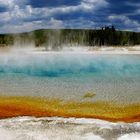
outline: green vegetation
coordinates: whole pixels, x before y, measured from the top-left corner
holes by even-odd
[[[14,39],[13,35],[0,35],[0,47],[4,47],[10,45],[12,45],[14,43]]]
[[[0,46],[9,46],[14,45],[15,42],[18,42],[19,44],[30,43],[34,43],[36,47],[43,46],[50,46],[54,49],[55,49],[59,46],[60,47],[64,44],[75,45],[94,46],[128,46],[139,45],[140,43],[140,33],[134,32],[123,31],[119,31],[114,28],[114,26],[110,27],[105,27],[101,29],[96,30],[86,29],[59,29],[61,30],[55,29],[46,29],[36,30],[31,32],[18,34],[1,34],[0,37]]]

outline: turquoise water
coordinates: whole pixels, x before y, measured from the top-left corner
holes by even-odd
[[[4,74],[14,73],[18,73],[25,74],[31,76],[55,77],[64,76],[75,74],[91,74],[89,73],[109,75],[111,74],[114,75],[130,75],[130,77],[133,73],[135,75],[140,74],[139,72],[140,68],[140,56],[138,55],[105,55],[85,54],[67,54],[57,53],[51,54],[47,53],[49,54],[38,55],[40,54],[24,55],[19,56],[21,55],[13,56],[13,55],[6,57],[8,56],[1,56],[0,63],[0,73],[6,73]]]
[[[99,54],[97,55],[89,53],[45,53],[39,54],[37,53],[21,54],[4,54],[0,56],[0,91],[1,95],[7,95],[30,96],[40,96],[59,97],[67,99],[87,100],[83,99],[83,95],[87,92],[92,92],[96,93],[96,97],[93,99],[86,99],[89,100],[106,100],[128,102],[139,102],[140,98],[140,55],[111,55]]]

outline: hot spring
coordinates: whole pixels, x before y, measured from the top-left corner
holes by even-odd
[[[86,51],[83,49],[79,49],[76,51],[48,51],[29,49],[15,49],[15,50],[0,52],[0,134],[0,139],[11,140],[11,139],[20,140],[68,140],[72,139],[77,140],[79,139],[84,140],[123,140],[125,139],[130,140],[139,139],[140,135],[140,103],[139,105],[140,97],[140,54],[118,54],[112,53],[108,54],[104,53],[94,53],[90,51]]]
[[[87,92],[96,94],[95,98],[91,98],[88,100],[107,100],[130,103],[131,102],[139,102],[140,98],[139,94],[140,92],[140,55],[126,54],[94,54],[90,52],[53,52],[33,51],[15,51],[7,53],[0,54],[0,91],[1,95],[16,96],[40,96],[61,98],[68,99],[85,100],[83,97]]]

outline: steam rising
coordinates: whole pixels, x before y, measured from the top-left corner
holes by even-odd
[[[10,50],[1,51],[0,56],[0,86],[1,94],[14,96],[40,96],[55,97],[67,99],[81,99],[85,93],[89,92],[97,94],[92,100],[100,100],[100,99],[112,101],[127,102],[131,103],[135,102],[139,102],[140,96],[139,97],[140,89],[139,85],[140,81],[140,55],[131,54],[127,55],[113,54],[108,55],[104,54],[97,54],[90,52],[85,48],[72,48],[74,51],[71,50],[71,48],[65,48],[61,51],[47,51],[43,48],[36,48],[31,47],[25,48],[14,48]]]
[[[21,40],[19,36],[17,36],[12,49],[8,50],[1,50],[0,55],[0,76],[5,76],[0,79],[0,86],[1,94],[3,93],[8,95],[25,96],[52,96],[73,99],[81,99],[84,92],[91,91],[97,93],[97,97],[93,98],[96,100],[103,99],[110,99],[114,101],[123,101],[127,100],[129,103],[133,100],[139,101],[138,96],[140,92],[139,84],[140,80],[140,55],[116,55],[94,54],[88,51],[84,48],[76,48],[77,51],[71,51],[70,48],[63,48],[60,41],[64,41],[60,37],[61,31],[55,32],[55,37],[53,31],[48,35],[48,41],[43,48],[34,49],[35,42],[31,39],[33,35],[31,33],[31,38],[26,38]],[[70,118],[69,119],[59,118],[43,118],[39,119],[26,117],[28,118],[13,118],[5,120],[0,120],[0,139],[11,140],[11,139],[18,140],[67,140],[71,139],[90,140],[134,140],[134,139],[138,140],[140,136],[140,123],[127,124],[121,123],[116,124],[102,121]],[[14,77],[17,74],[26,75],[25,78]],[[84,34],[82,38],[79,42],[84,42]],[[13,77],[5,77],[8,75],[12,75]],[[45,51],[50,50],[52,51]]]
[[[41,76],[59,76],[68,74],[89,73],[95,73],[95,74],[99,73],[103,74],[112,73],[121,75],[122,74],[128,74],[139,73],[140,67],[140,65],[139,56],[133,56],[133,60],[132,58],[128,56],[118,55],[112,56],[114,55],[97,55],[90,53],[86,52],[84,53],[78,52],[75,53],[71,52],[47,52],[37,51],[30,47],[30,48],[17,49],[17,48],[13,49],[10,51],[5,53],[1,53],[0,58],[0,73],[20,73],[28,75]]]

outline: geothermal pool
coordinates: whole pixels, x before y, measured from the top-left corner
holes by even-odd
[[[23,140],[67,140],[72,139],[79,140],[77,139],[86,140],[132,140],[140,138],[140,103],[139,105],[140,97],[140,54],[98,54],[90,52],[56,52],[34,51],[13,51],[1,53],[0,58],[0,117],[4,119],[0,119],[0,139],[10,140],[12,139]]]
[[[41,53],[32,52],[28,53],[22,52],[12,53],[0,55],[0,95],[29,96],[40,96],[62,98],[67,99],[86,100],[82,97],[87,93],[94,93],[96,96],[93,98],[88,99],[93,101],[98,100],[110,100],[114,102],[124,102],[128,103],[140,101],[140,64],[140,55],[120,54],[109,54],[111,55],[103,54],[81,53],[55,52]]]

